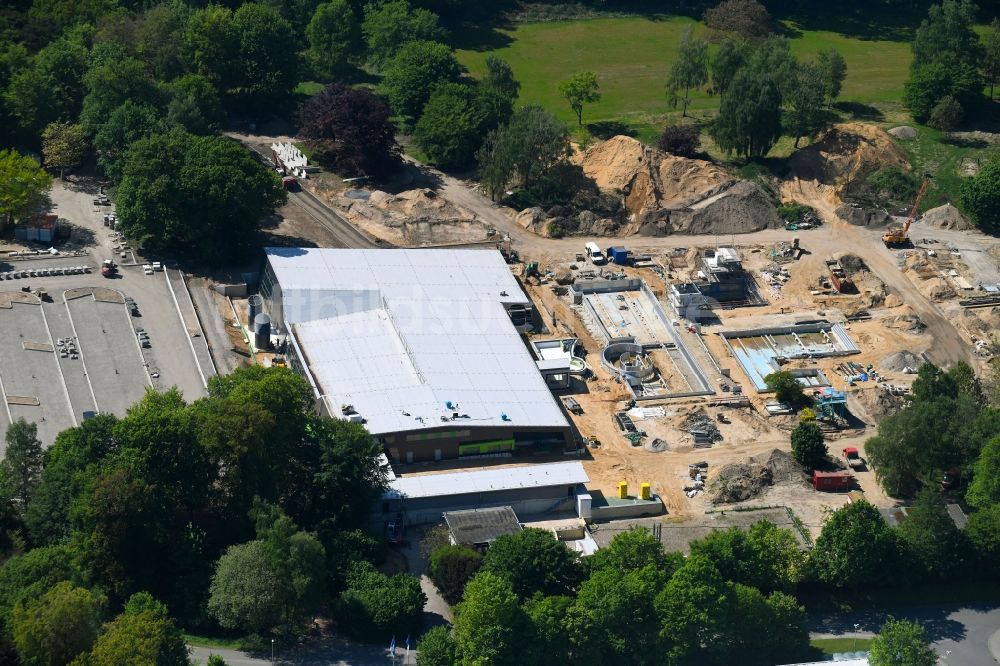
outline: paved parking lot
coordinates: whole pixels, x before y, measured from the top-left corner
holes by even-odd
[[[50,443],[59,431],[75,425],[64,385],[59,376],[59,365],[50,340],[39,300],[30,295],[16,293],[17,302],[11,302],[10,295],[3,299],[7,307],[0,311],[0,370],[4,407],[0,412],[5,430],[11,420],[22,418],[37,423],[39,438]]]
[[[121,292],[105,288],[81,288],[66,291],[63,295],[89,381],[99,411],[124,414],[128,407],[143,397],[147,387],[151,385]]]

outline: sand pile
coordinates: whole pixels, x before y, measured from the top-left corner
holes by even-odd
[[[879,363],[879,367],[885,370],[896,372],[901,372],[906,368],[917,368],[924,363],[919,356],[909,351],[903,350],[889,355],[883,358]]]
[[[900,126],[888,130],[887,133],[898,139],[905,140],[911,140],[917,138],[917,132],[915,128],[908,126]]]
[[[903,305],[895,312],[893,317],[888,318],[883,321],[883,325],[887,328],[898,330],[907,333],[916,335],[921,333],[926,329],[926,325],[909,305]]]
[[[967,230],[973,227],[957,208],[949,203],[927,211],[920,217],[920,223],[927,226],[944,229]]]
[[[395,244],[416,245],[432,243],[463,242],[485,238],[488,225],[471,212],[440,197],[432,190],[426,189],[406,190],[396,195],[379,190],[372,191],[366,198],[355,196],[336,196],[331,199],[345,217],[371,234]]]
[[[789,159],[789,165],[796,176],[804,180],[816,180],[824,184],[841,186],[859,177],[885,166],[894,165],[906,170],[910,169],[904,153],[895,143],[890,135],[880,128],[867,124],[855,122],[835,125],[821,135],[815,143],[794,153]]]
[[[888,294],[884,300],[884,305],[888,308],[893,308],[898,307],[903,304],[902,300],[898,295],[894,294]]]
[[[710,480],[707,487],[707,497],[712,503],[723,504],[744,501],[760,494],[770,486],[785,483],[805,484],[802,467],[795,462],[790,453],[775,448],[769,453],[750,458],[745,463],[733,463],[725,465],[710,475]]]
[[[926,280],[920,287],[920,291],[927,297],[933,300],[938,301],[947,300],[955,297],[955,292],[945,279],[938,277],[934,277]]]
[[[848,406],[851,412],[859,416],[870,425],[876,425],[886,418],[902,410],[906,403],[904,397],[891,395],[885,390],[879,387],[849,391],[848,396]]]
[[[463,208],[459,207],[440,197],[431,189],[416,189],[401,192],[397,195],[392,195],[378,190],[371,193],[369,203],[373,206],[391,214],[404,216],[411,221],[431,219],[436,220],[467,221],[474,219],[474,214]]]
[[[674,233],[742,233],[781,226],[781,222],[768,198],[756,184],[738,180],[724,170],[709,162],[670,155],[645,145],[632,137],[616,136],[606,141],[593,145],[576,158],[586,176],[592,179],[601,190],[621,196],[632,226],[644,234],[663,235]]]

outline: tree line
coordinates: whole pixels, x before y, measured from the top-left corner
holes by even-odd
[[[187,664],[180,630],[212,634],[223,632],[287,640],[306,633],[315,615],[336,616],[358,636],[391,624],[417,623],[425,598],[413,576],[386,576],[373,569],[383,556],[383,543],[364,532],[371,506],[385,488],[385,472],[377,460],[381,450],[361,425],[315,416],[310,386],[290,369],[252,367],[210,380],[207,397],[187,404],[176,390],[149,393],[121,418],[103,413],[59,434],[51,447],[43,452],[33,425],[19,420],[8,429],[6,454],[0,466],[0,515],[4,563],[0,567],[0,651],[5,664]]]

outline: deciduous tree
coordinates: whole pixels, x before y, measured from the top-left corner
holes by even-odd
[[[272,108],[286,99],[297,82],[298,66],[298,54],[288,45],[295,44],[296,36],[291,25],[276,9],[266,4],[252,2],[241,5],[232,15],[232,33],[234,42],[237,46],[237,56],[232,63],[234,93],[237,100],[258,109]]]
[[[436,86],[441,83],[457,80],[462,69],[450,48],[443,44],[427,41],[412,41],[403,45],[386,66],[380,89],[386,96],[394,113],[402,118],[405,123],[412,125],[416,121]]]
[[[41,444],[37,437],[37,425],[19,418],[8,426],[6,434],[6,447],[3,460],[0,464],[0,496],[12,499],[23,513],[39,483],[43,464],[43,452]]]
[[[412,8],[407,0],[386,0],[365,5],[362,32],[368,47],[369,59],[377,66],[382,67],[392,59],[404,44],[415,41],[425,41],[438,42],[444,40],[448,34],[438,25],[438,16],[432,12],[421,8]]]
[[[346,0],[331,0],[318,6],[305,31],[309,46],[308,54],[314,70],[318,75],[328,79],[333,78],[343,73],[349,65],[349,60],[358,51],[360,44],[360,29],[352,8]]]
[[[826,462],[828,452],[821,429],[814,421],[800,422],[791,433],[791,446],[793,456],[798,463],[804,467],[811,470],[821,466]]]
[[[530,621],[518,603],[518,599],[508,581],[489,571],[482,571],[470,581],[466,588],[462,602],[457,609],[454,627],[458,658],[456,663],[462,666],[475,666],[479,664],[490,664],[496,666],[516,666],[523,662],[525,644],[530,634]]]
[[[141,666],[152,664],[159,666],[189,666],[188,652],[182,633],[169,616],[166,608],[146,593],[139,593],[131,597],[122,613],[109,623],[94,645],[89,662],[93,666]]]
[[[768,389],[775,392],[775,396],[778,400],[794,406],[798,406],[802,403],[804,396],[802,386],[790,372],[784,371],[778,371],[770,374],[764,377],[764,381]]]
[[[845,506],[832,513],[824,524],[810,557],[812,571],[819,580],[831,586],[856,589],[873,585],[885,585],[894,581],[900,573],[895,568],[899,560],[899,549],[896,536],[885,522],[877,508],[866,502],[860,501]]]
[[[64,580],[37,598],[17,605],[14,609],[11,628],[18,653],[24,663],[38,664],[42,666],[57,666],[71,662],[76,656],[89,650],[97,637],[101,625],[102,597]]]
[[[663,151],[675,155],[685,157],[693,157],[697,154],[700,143],[700,128],[695,125],[669,125],[664,128],[657,145]]]
[[[23,219],[38,210],[51,186],[52,179],[34,159],[20,154],[12,149],[0,150],[0,214],[9,222]]]
[[[745,42],[735,39],[727,38],[720,43],[710,61],[711,67],[712,92],[720,95],[724,94],[738,71],[746,63],[748,47]]]
[[[567,128],[541,107],[529,106],[517,110],[507,124],[490,133],[477,157],[479,162],[483,182],[492,198],[501,193],[516,180],[526,189],[534,185],[536,180],[555,166],[565,161],[569,153],[568,139],[569,135]]]
[[[994,17],[989,29],[983,36],[983,50],[982,73],[985,83],[989,85],[991,101],[993,99],[995,86],[1000,80],[1000,17]]]
[[[916,622],[889,618],[882,627],[878,635],[872,641],[869,648],[869,660],[872,666],[933,666],[938,663],[938,657],[930,646],[923,628]]]
[[[823,126],[823,108],[826,83],[823,78],[823,72],[813,63],[801,63],[798,67],[793,81],[788,86],[788,93],[783,97],[787,108],[784,118],[785,131],[796,139],[793,147],[797,148],[801,137],[814,135]]]
[[[417,666],[453,666],[457,663],[456,642],[449,627],[445,625],[438,625],[428,630],[420,639],[417,644],[416,657]]]
[[[361,639],[375,641],[393,634],[414,634],[419,627],[426,598],[420,587],[419,578],[409,574],[386,575],[376,571],[370,563],[364,562],[356,565],[348,575],[346,590],[341,594],[338,613],[342,624],[353,635]]]
[[[961,123],[964,117],[964,110],[958,100],[951,95],[946,95],[939,100],[931,111],[927,124],[932,127],[945,131],[951,131],[957,128]]]
[[[993,505],[1000,504],[1000,435],[991,439],[983,448],[974,466],[973,477],[966,496],[968,503],[974,507],[981,509],[985,509]]]
[[[584,104],[598,102],[601,97],[597,75],[593,72],[581,72],[573,76],[559,85],[560,94],[566,99],[578,120],[578,124],[582,127],[582,117]]]
[[[682,34],[678,48],[678,57],[672,66],[666,86],[668,101],[674,109],[680,103],[682,107],[682,116],[686,117],[690,101],[690,91],[701,87],[708,82],[708,44],[703,40],[695,38],[692,29],[689,25]]]
[[[820,71],[825,98],[828,103],[832,102],[839,97],[843,83],[847,74],[847,62],[836,49],[831,48],[818,53],[816,63]]]
[[[82,161],[88,148],[85,134],[81,126],[64,123],[50,123],[42,133],[42,150],[45,162],[48,166],[58,168],[61,180],[63,178],[65,170],[79,165]]]
[[[482,565],[482,556],[475,550],[460,545],[449,545],[437,549],[432,553],[428,566],[428,575],[448,603],[454,605],[460,601],[466,585],[471,578],[477,573]]]
[[[762,74],[745,67],[737,72],[722,98],[719,114],[709,130],[719,147],[728,152],[745,158],[764,157],[781,135],[781,92],[770,76]]]
[[[963,209],[977,227],[984,230],[991,231],[1000,228],[1000,208],[990,203],[998,201],[1000,196],[1000,159],[991,159],[984,164],[976,175],[966,179],[962,183],[960,201]]]
[[[415,126],[414,138],[433,164],[445,169],[452,169],[466,166],[472,162],[482,140],[483,110],[479,104],[480,100],[474,88],[465,84],[446,82],[436,86]]]
[[[483,569],[508,581],[520,599],[526,599],[538,592],[547,595],[565,594],[574,590],[583,575],[578,557],[575,552],[568,549],[549,532],[534,528],[527,528],[516,534],[502,535],[492,542],[483,560]]]
[[[745,38],[763,38],[771,32],[771,19],[766,8],[760,3],[755,0],[725,0],[714,7],[707,9],[704,13],[704,20],[706,25],[714,30],[725,33],[734,33]]]
[[[932,485],[921,490],[912,506],[908,510],[906,518],[898,529],[898,534],[930,576],[941,579],[951,579],[969,570],[966,568],[971,564],[969,544],[965,536],[956,526],[947,510],[945,502],[940,490]]]

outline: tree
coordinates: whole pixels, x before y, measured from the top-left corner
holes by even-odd
[[[537,106],[528,106],[517,110],[507,124],[490,133],[477,156],[483,182],[492,197],[503,192],[516,179],[526,189],[532,187],[538,179],[555,166],[563,162],[569,153],[567,128],[556,120],[554,116]]]
[[[884,585],[891,582],[898,573],[893,565],[900,560],[896,536],[885,522],[877,508],[862,500],[842,507],[831,514],[824,524],[810,557],[812,571],[819,580],[831,586],[856,589],[873,585]]]
[[[239,43],[233,24],[233,15],[229,8],[214,4],[210,4],[202,8],[195,10],[188,19],[180,40],[182,44],[182,57],[188,69],[194,73],[205,77],[215,85],[221,94],[226,94],[234,84],[236,73],[236,60],[239,48]]]
[[[640,569],[648,565],[653,565],[655,569],[670,575],[679,565],[674,553],[668,554],[664,552],[663,546],[649,530],[641,527],[635,527],[616,535],[608,546],[602,548],[582,562],[590,572],[602,569],[613,569],[621,571]]]
[[[803,401],[805,396],[801,385],[797,380],[794,375],[787,371],[779,371],[770,374],[764,377],[764,382],[768,389],[775,392],[775,396],[778,400],[794,406],[800,405]]]
[[[49,547],[36,547],[23,554],[10,558],[0,566],[0,625],[5,643],[12,642],[13,638],[11,631],[13,614],[16,607],[29,605],[59,583],[65,580],[79,586],[83,584],[83,574],[75,563],[77,552],[69,546],[61,545]]]
[[[791,433],[791,446],[793,456],[798,463],[804,467],[811,470],[821,466],[826,462],[828,452],[821,429],[814,421],[800,422]]]
[[[748,47],[744,42],[733,39],[724,39],[719,45],[710,61],[711,67],[711,76],[713,92],[720,95],[724,94],[738,71],[746,64]]]
[[[222,101],[215,87],[207,77],[196,74],[187,74],[172,81],[165,86],[170,98],[166,108],[166,124],[179,126],[193,134],[205,135],[213,133],[219,126],[223,118]]]
[[[295,49],[288,46],[298,40],[290,23],[273,7],[262,3],[250,2],[242,5],[232,14],[232,33],[234,42],[237,46],[237,56],[231,64],[233,75],[233,91],[237,99],[256,108],[271,108],[286,99],[297,82],[298,57]]]
[[[348,66],[350,57],[358,51],[360,40],[360,30],[353,11],[347,0],[332,0],[318,6],[305,31],[306,38],[309,44],[308,54],[314,70],[322,77],[332,78],[344,72]]]
[[[189,662],[183,635],[170,618],[165,607],[146,593],[139,593],[131,598],[122,613],[109,623],[95,644],[88,663],[92,666],[142,666],[153,664],[160,666],[188,666]],[[226,663],[214,655],[208,659],[209,665]],[[136,599],[143,594],[149,599]]]
[[[58,168],[62,180],[65,169],[79,165],[87,151],[87,141],[81,126],[62,123],[50,123],[42,133],[42,150],[45,162],[48,166]]]
[[[697,89],[708,83],[708,43],[694,37],[692,28],[688,25],[683,32],[679,43],[677,59],[672,66],[666,86],[668,101],[675,109],[679,102],[682,106],[682,116],[686,118],[690,100],[690,89]]]
[[[43,453],[41,443],[37,437],[37,424],[25,421],[22,417],[11,423],[6,432],[6,448],[3,460],[0,464],[0,495],[11,499],[19,506],[22,513],[30,501],[34,491],[39,483],[43,465]]]
[[[93,145],[97,155],[97,160],[107,177],[116,182],[120,181],[126,162],[130,146],[140,140],[165,130],[164,122],[158,110],[150,105],[140,104],[128,100],[112,111],[93,138]]]
[[[530,621],[518,603],[518,599],[509,582],[485,569],[471,580],[466,587],[462,602],[457,608],[454,626],[454,632],[459,658],[455,663],[461,666],[474,666],[480,664],[490,664],[494,666],[515,666],[523,662],[523,650],[526,640],[530,635]]]
[[[869,647],[869,660],[872,666],[933,666],[938,663],[938,657],[931,647],[923,629],[918,623],[906,620],[896,620],[890,617],[882,627],[878,635],[872,641]]]
[[[538,592],[548,595],[564,594],[572,591],[583,576],[577,554],[568,549],[549,532],[534,528],[527,528],[516,534],[502,535],[492,542],[483,560],[483,569],[507,580],[520,599],[526,599]]]
[[[648,663],[649,655],[662,653],[667,644],[660,635],[661,612],[655,602],[669,577],[669,573],[661,570],[651,563],[637,568],[627,569],[603,567],[595,571],[580,586],[574,602],[567,615],[566,629],[572,643],[574,655],[583,656],[597,663],[612,663],[617,660],[634,663]]]
[[[388,576],[377,571],[369,562],[355,564],[347,578],[347,587],[341,595],[338,615],[343,626],[354,636],[364,640],[379,641],[391,634],[413,634],[419,628],[426,597],[420,587],[420,579],[407,573]]]
[[[583,104],[598,102],[601,97],[596,74],[592,72],[581,72],[573,76],[559,85],[560,94],[567,100],[578,120],[578,124],[582,127]]]
[[[228,666],[224,659],[220,655],[210,654],[205,666]],[[419,662],[419,655],[418,657],[418,664]]]
[[[487,132],[508,121],[513,113],[514,104],[519,95],[520,84],[514,77],[513,70],[507,62],[494,55],[489,55],[486,59],[486,74],[477,89],[480,104],[484,111],[483,131]]]
[[[132,58],[126,57],[103,64],[92,66],[84,77],[87,92],[80,117],[81,124],[91,137],[98,132],[112,111],[128,101],[138,104],[148,105],[159,110],[163,107],[165,96],[163,89],[149,77],[145,63]]]
[[[997,201],[1000,196],[1000,159],[994,158],[985,163],[976,175],[966,179],[962,183],[960,202],[963,209],[977,227],[984,230],[992,230],[1000,228],[1000,209],[990,203]],[[2,153],[0,153],[0,165],[2,165]]]
[[[664,128],[658,142],[658,148],[667,153],[684,157],[695,157],[700,145],[700,128],[695,125],[669,125]]]
[[[971,506],[980,509],[985,509],[991,506],[1000,504],[1000,436],[995,436],[984,447],[975,463],[972,481],[967,492],[966,499]]]
[[[16,606],[13,613],[11,628],[18,653],[24,663],[38,664],[42,666],[59,666],[69,663],[78,655],[89,650],[94,643],[101,626],[100,619],[103,601],[98,595],[65,581],[57,584],[38,598]]]
[[[969,0],[943,0],[941,4],[932,5],[926,18],[917,29],[912,46],[914,55],[911,65],[910,76],[904,87],[904,103],[918,121],[925,121],[940,99],[950,94],[964,107],[970,108],[981,99],[983,87],[979,69],[983,58],[979,39],[973,28],[976,18],[976,6]]]
[[[737,72],[722,98],[718,116],[711,126],[710,133],[720,148],[729,153],[734,153],[745,158],[764,157],[781,135],[781,96],[778,86],[770,77],[747,68],[743,68]]]
[[[788,108],[784,118],[786,132],[795,138],[794,148],[798,148],[800,137],[814,135],[823,126],[823,116],[822,109],[824,101],[826,83],[823,78],[823,72],[813,63],[801,63],[798,68],[793,81],[789,86],[789,93],[784,97]]]
[[[827,102],[833,102],[840,94],[843,82],[847,74],[847,62],[836,49],[831,48],[818,53],[816,63],[820,73],[825,97]]]
[[[1000,80],[1000,17],[994,17],[989,29],[983,36],[983,50],[982,73],[984,81],[989,85],[991,101],[994,97],[994,88]]]
[[[211,584],[208,611],[224,628],[244,630],[250,632],[266,632],[281,623],[280,582],[278,574],[270,565],[266,546],[263,541],[256,540],[243,544],[230,546],[219,560]]]
[[[185,73],[183,58],[183,41],[177,39],[177,35],[182,34],[193,11],[189,6],[181,2],[171,1],[150,7],[142,13],[135,30],[135,50],[137,57],[151,67],[153,75],[157,80],[169,81]]]
[[[397,166],[399,149],[395,139],[395,128],[389,119],[390,111],[384,99],[367,90],[351,88],[335,82],[300,106],[298,115],[300,134],[316,151],[317,161],[340,170],[378,176],[386,174]]]
[[[286,195],[277,176],[253,158],[245,148],[231,140],[216,136],[197,137],[174,129],[167,134],[153,136],[132,144],[118,191],[117,208],[124,234],[154,252],[188,251],[194,258],[215,263],[239,257],[249,249],[261,219],[285,200]],[[200,211],[198,216],[191,215],[192,210]]]
[[[969,544],[963,533],[958,529],[948,513],[944,499],[939,489],[929,485],[919,492],[914,503],[907,512],[906,518],[898,528],[898,534],[928,574],[935,578],[950,579],[964,572],[970,561],[968,557]]]
[[[457,660],[456,649],[456,642],[448,626],[438,625],[428,630],[418,641],[416,652],[416,666],[454,666]]]
[[[950,131],[956,129],[962,121],[964,116],[964,111],[960,103],[952,95],[946,95],[939,100],[932,110],[928,119],[927,124],[932,127],[945,131]]]
[[[472,162],[482,140],[481,128],[483,123],[482,112],[475,89],[465,84],[446,82],[435,87],[415,127],[414,138],[433,164],[445,169],[451,169],[465,166]]]
[[[533,644],[532,655],[536,663],[553,664],[571,664],[572,647],[566,626],[573,603],[573,598],[568,596],[543,596],[539,594],[534,596],[525,603],[524,609],[532,625]]]
[[[692,542],[690,546],[692,555],[704,556],[712,562],[724,579],[754,587],[764,592],[779,591],[791,591],[798,581],[803,565],[803,557],[797,541],[791,531],[782,529],[767,521],[758,521],[747,531],[735,527],[727,530],[716,530],[703,538]]]
[[[482,565],[482,556],[475,550],[460,545],[449,545],[437,549],[432,553],[428,566],[428,575],[448,603],[454,605],[460,601],[466,585],[471,578],[476,574]]]
[[[391,109],[410,126],[415,122],[431,95],[436,85],[445,82],[457,80],[461,71],[461,67],[450,48],[443,44],[429,41],[414,41],[404,44],[386,66],[380,90],[387,98]]]
[[[407,0],[388,0],[365,5],[362,32],[368,47],[369,58],[376,66],[381,67],[387,64],[406,43],[417,41],[441,42],[448,34],[438,26],[438,16],[432,12],[421,8],[413,9]]]
[[[23,219],[38,210],[51,186],[52,179],[34,159],[22,155],[11,149],[0,150],[0,213],[7,222]]]
[[[766,37],[771,31],[771,19],[765,7],[755,0],[725,0],[716,6],[705,10],[704,15],[705,24],[711,29],[725,33],[733,33],[749,39]]]
[[[35,55],[32,66],[23,68],[13,75],[4,93],[4,103],[8,112],[23,133],[31,137],[37,137],[50,122],[71,122],[79,115],[84,92],[83,77],[88,65],[88,46],[86,36],[79,30],[70,30],[62,37],[50,43]]]
[[[994,577],[1000,574],[1000,504],[996,504],[972,513],[965,528],[965,533],[975,548],[980,563],[988,574]]]

